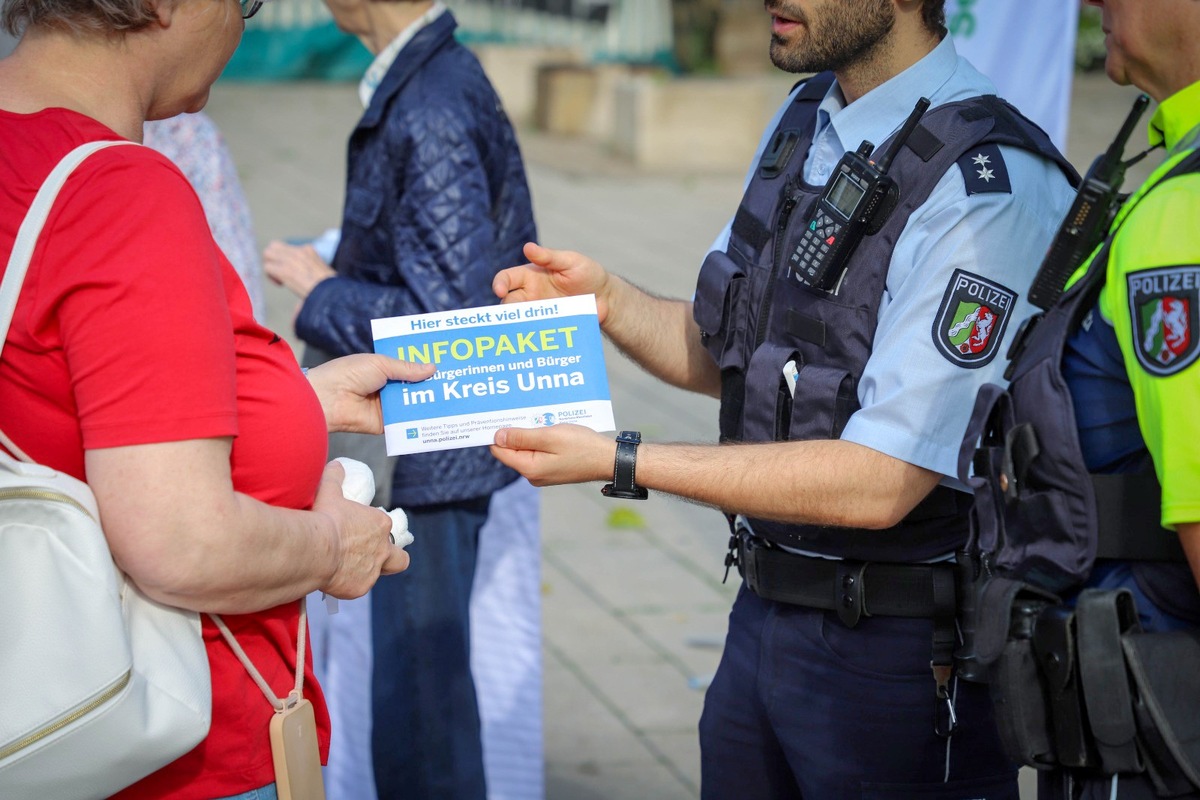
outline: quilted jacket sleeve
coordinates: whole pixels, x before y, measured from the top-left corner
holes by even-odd
[[[458,108],[430,104],[407,114],[399,124],[391,120],[386,131],[388,163],[393,174],[385,183],[395,189],[384,194],[376,225],[386,226],[388,254],[396,272],[382,277],[383,282],[366,281],[340,275],[319,283],[307,299],[296,322],[296,333],[305,341],[334,354],[371,351],[370,319],[421,313],[496,303],[490,284],[496,271],[507,264],[498,264],[496,234],[483,138],[467,114]]]

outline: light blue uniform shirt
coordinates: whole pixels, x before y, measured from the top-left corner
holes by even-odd
[[[873,348],[857,388],[861,409],[852,415],[840,437],[946,476],[945,484],[965,489],[956,478],[958,453],[979,387],[986,382],[1002,383],[1008,348],[1021,322],[1036,310],[1024,299],[1052,237],[1075,194],[1057,166],[1020,149],[1000,147],[1013,191],[968,195],[960,167],[952,165],[923,204],[911,216],[896,243],[881,300]],[[804,178],[813,185],[824,185],[843,154],[867,140],[878,146],[903,124],[921,97],[928,97],[934,106],[996,92],[991,82],[957,54],[948,36],[931,53],[911,67],[847,106],[836,81],[818,107],[815,136],[804,166]],[[956,268],[987,278],[1019,294],[996,357],[985,367],[969,369],[950,362],[934,344],[933,326],[950,279]],[[747,184],[786,107],[795,99],[792,93],[768,126],[747,175]],[[727,248],[732,220],[713,244],[714,251]]]

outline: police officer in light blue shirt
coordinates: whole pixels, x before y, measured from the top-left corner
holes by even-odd
[[[946,476],[944,482],[956,485],[958,448],[980,384],[1002,381],[1003,358],[967,372],[928,336],[913,335],[932,326],[931,311],[941,304],[949,278],[957,268],[994,277],[1018,295],[1004,334],[988,352],[1004,352],[1019,322],[1034,312],[1024,294],[1074,193],[1052,163],[1023,149],[1001,145],[1001,160],[970,160],[946,172],[923,204],[910,216],[893,253],[880,305],[873,349],[857,388],[861,409],[851,416],[841,437]],[[922,95],[935,105],[996,93],[991,81],[955,52],[953,40],[946,36],[926,57],[849,105],[836,84],[818,104],[815,135],[804,166],[804,180],[823,187],[844,153],[865,140],[880,144],[892,135]],[[747,185],[785,111],[795,102],[797,86],[770,122],[755,154]],[[723,252],[728,245],[732,219],[711,247]]]
[[[735,522],[726,566],[736,566],[744,581],[730,617],[726,647],[700,722],[704,798],[1017,798],[1016,769],[1001,752],[985,687],[955,680],[952,665],[957,636],[953,553],[965,540],[970,498],[955,479],[958,449],[979,385],[1002,380],[1003,353],[1029,309],[1024,293],[1072,196],[1075,173],[1041,131],[996,97],[990,83],[957,55],[945,32],[943,0],[768,0],[775,65],[794,72],[819,73],[797,85],[763,136],[738,210],[703,262],[692,302],[653,298],[580,254],[526,246],[531,264],[502,272],[493,287],[506,302],[595,292],[603,330],[625,353],[667,383],[721,398],[720,446],[642,444],[636,432],[623,432],[617,441],[576,426],[499,431],[493,453],[538,484],[607,480],[606,496],[636,498],[653,488],[719,507]]]

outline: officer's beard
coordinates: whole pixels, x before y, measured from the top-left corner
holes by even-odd
[[[785,37],[773,33],[770,48],[771,61],[780,69],[794,73],[811,73],[843,70],[846,66],[868,61],[894,27],[895,10],[891,0],[858,0],[852,3],[828,4],[824,13],[810,14],[781,0],[764,0],[767,12],[803,24]]]

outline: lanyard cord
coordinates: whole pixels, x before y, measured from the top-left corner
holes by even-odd
[[[277,712],[281,712],[293,706],[301,698],[306,650],[306,598],[301,598],[300,603],[300,610],[297,640],[297,658],[294,690],[285,698],[277,698],[266,681],[252,663],[222,618],[216,614],[209,614],[236,655],[260,689]]]

